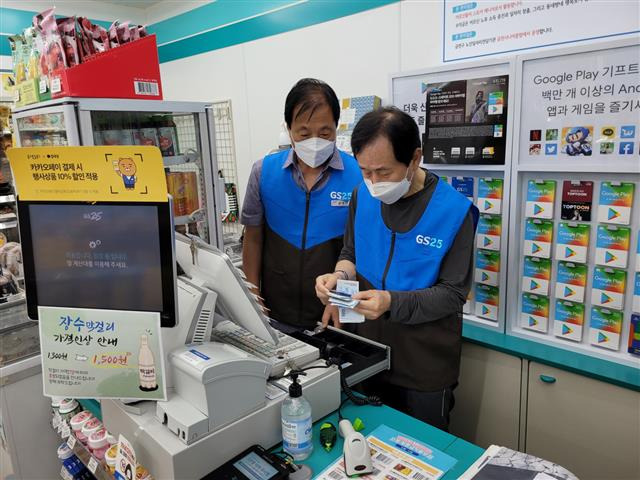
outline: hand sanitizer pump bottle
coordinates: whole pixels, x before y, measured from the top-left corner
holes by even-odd
[[[292,456],[295,461],[299,461],[304,460],[309,457],[313,450],[312,435],[312,417],[311,406],[307,400],[302,396],[302,389],[297,379],[297,374],[291,374],[292,379],[292,383],[289,388],[289,396],[284,400],[281,408],[281,412],[283,443],[283,450]]]

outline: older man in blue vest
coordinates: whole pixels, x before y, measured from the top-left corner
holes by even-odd
[[[352,135],[352,148],[365,181],[353,192],[342,251],[334,273],[319,276],[316,281],[316,294],[325,304],[338,279],[346,277],[360,281],[360,293],[353,297],[361,301],[355,310],[365,316],[366,321],[351,328],[358,334],[391,346],[391,369],[363,385],[366,393],[379,395],[385,403],[442,429],[448,428],[450,410],[453,406],[453,391],[458,381],[461,346],[462,310],[472,281],[473,240],[478,211],[466,197],[432,173],[419,167],[422,155],[418,127],[410,116],[395,108],[387,107],[367,114],[357,124]],[[325,324],[331,320],[338,324],[336,307],[327,306],[323,318]]]

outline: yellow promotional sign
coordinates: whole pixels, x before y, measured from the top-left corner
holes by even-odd
[[[19,198],[23,201],[81,201],[94,202],[103,201],[126,202],[168,202],[167,187],[161,153],[157,147],[147,146],[83,146],[81,147],[44,147],[12,148],[7,151],[14,177]]]

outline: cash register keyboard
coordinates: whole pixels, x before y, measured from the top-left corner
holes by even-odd
[[[213,339],[230,344],[267,361],[272,365],[271,377],[281,376],[287,367],[294,368],[299,368],[319,358],[320,353],[317,348],[274,329],[278,338],[278,344],[274,345],[263,340],[245,329],[230,321],[223,321],[218,324],[213,332]]]

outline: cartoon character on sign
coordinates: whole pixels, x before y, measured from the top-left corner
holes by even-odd
[[[129,157],[123,157],[118,160],[115,166],[115,172],[122,178],[124,185],[125,189],[134,189],[137,179],[136,175],[137,167],[133,159]]]
[[[569,129],[563,129],[566,131],[565,138],[566,145],[564,147],[564,152],[570,156],[577,156],[579,155],[592,156],[592,146],[591,127],[581,127],[573,127]]]

